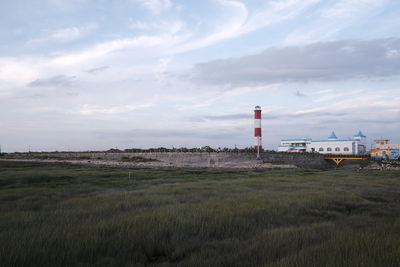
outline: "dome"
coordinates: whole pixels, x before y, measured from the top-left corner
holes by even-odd
[[[353,136],[355,137],[362,138],[366,138],[366,137],[360,130],[358,133]]]
[[[330,136],[329,135],[328,139],[337,139],[337,137],[335,133],[336,132],[332,132]]]

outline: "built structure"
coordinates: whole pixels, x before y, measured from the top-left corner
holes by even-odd
[[[398,160],[400,159],[400,144],[389,144],[390,140],[388,139],[376,139],[378,140],[374,140],[374,148],[370,152],[371,157],[375,159]]]
[[[323,154],[355,154],[366,153],[366,136],[360,131],[352,137],[354,138],[339,139],[334,132],[326,139],[317,140],[313,140],[309,138],[282,139],[277,151],[286,152],[315,152]]]
[[[254,148],[257,152],[257,158],[260,158],[260,152],[262,149],[262,139],[261,118],[261,108],[260,106],[256,106],[254,112],[254,124],[255,122],[254,129],[254,135],[255,139]]]

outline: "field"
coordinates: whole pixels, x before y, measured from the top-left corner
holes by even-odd
[[[321,170],[251,170],[177,169],[128,169],[94,168],[80,166],[0,162],[0,266],[7,266],[277,266],[400,266],[400,172],[393,171]]]

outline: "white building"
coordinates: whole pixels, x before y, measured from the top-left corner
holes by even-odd
[[[339,154],[351,154],[366,153],[366,144],[365,142],[366,136],[360,131],[350,139],[338,139],[334,132],[326,139],[322,140],[314,140],[307,138],[289,139],[285,139],[281,140],[281,144],[278,148],[278,151],[283,152],[316,152],[324,154],[330,154],[328,153]]]
[[[391,141],[388,139],[376,139],[378,140],[374,140],[374,148],[377,149],[400,149],[400,144],[392,144],[388,143]]]
[[[293,152],[305,152],[307,151],[307,147],[310,145],[312,140],[307,138],[298,138],[296,139],[283,139],[281,140],[281,144],[278,148],[278,151]]]

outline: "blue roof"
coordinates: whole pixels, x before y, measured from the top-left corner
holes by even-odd
[[[329,137],[327,138],[332,139],[337,139],[337,137],[334,131],[333,131]]]
[[[366,138],[366,136],[360,131],[355,135],[353,136],[355,137],[359,137]]]
[[[337,139],[333,140],[315,140],[311,141],[314,143],[315,142],[353,142],[356,140],[350,139]]]

